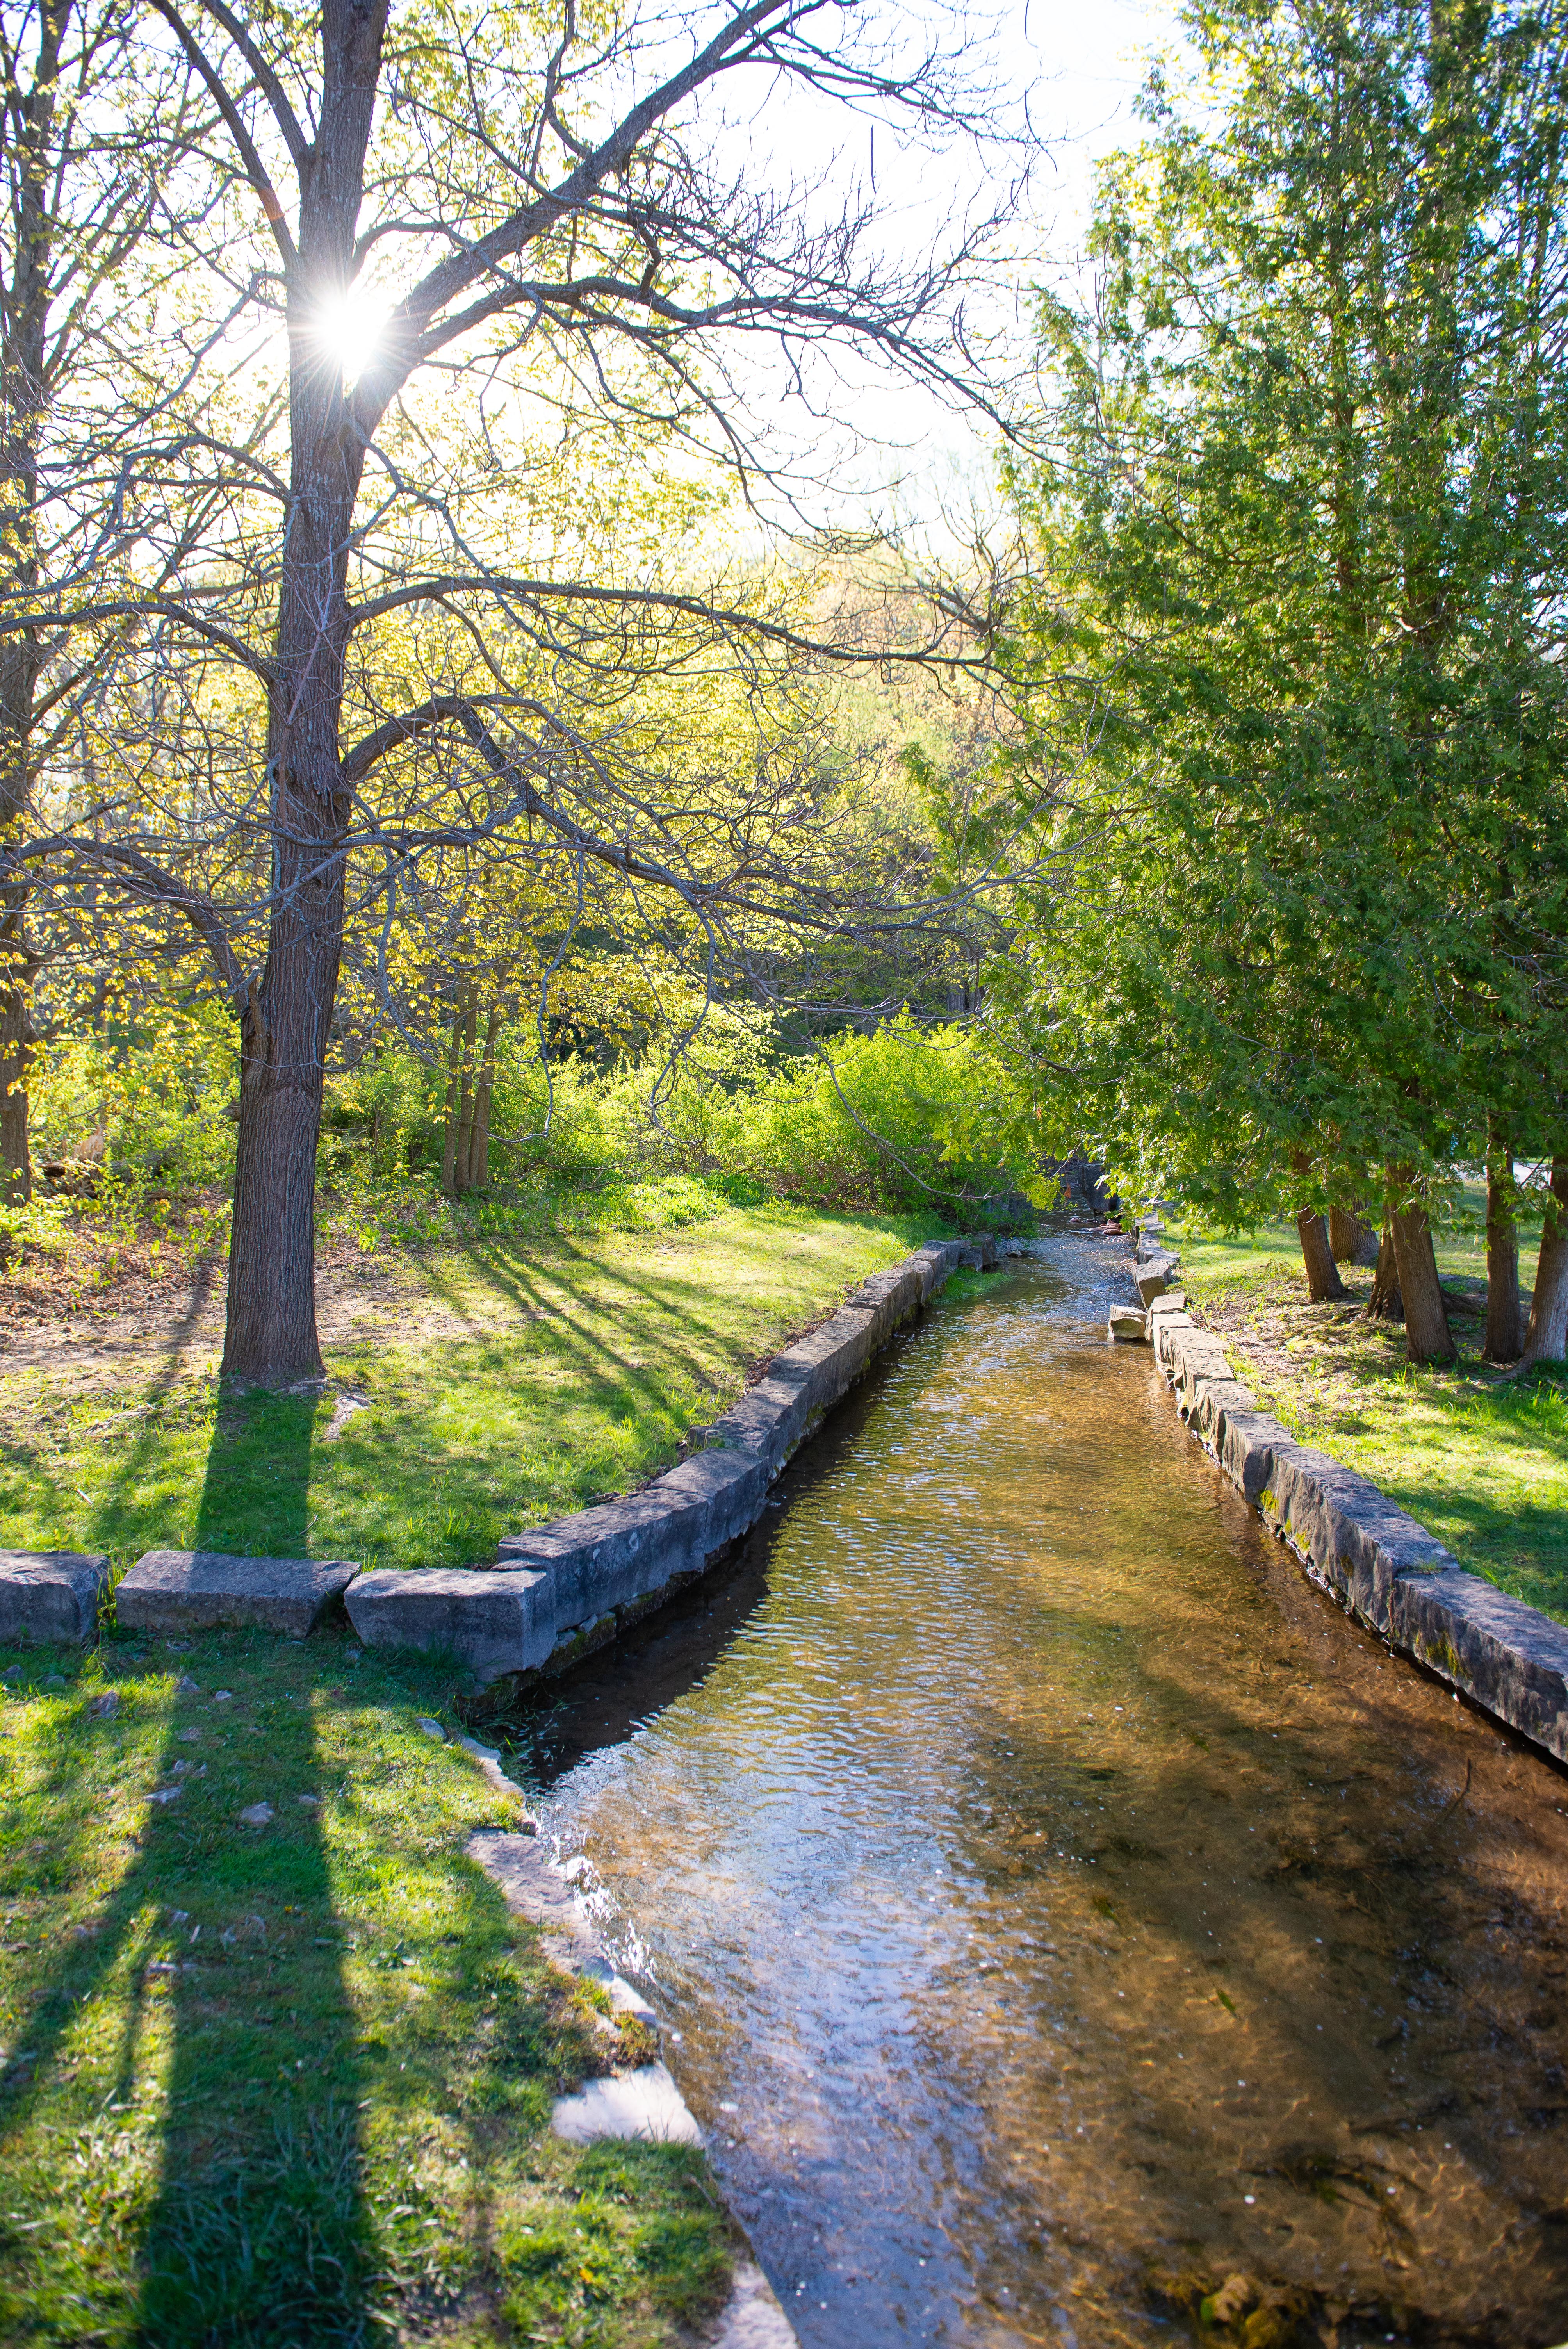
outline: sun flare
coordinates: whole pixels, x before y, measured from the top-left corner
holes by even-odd
[[[356,381],[377,345],[385,314],[385,305],[362,286],[355,285],[322,297],[315,306],[312,321],[312,336],[322,356],[338,365],[346,381]]]

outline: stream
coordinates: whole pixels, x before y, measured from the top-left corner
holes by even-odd
[[[731,2199],[806,2349],[1047,2343],[1074,2349],[1200,2338],[1197,2301],[1237,2275],[1224,2341],[1548,2349],[1568,2333],[1568,1775],[1385,1649],[1311,1587],[1185,1431],[1148,1350],[1107,1345],[1103,1326],[1126,1261],[1094,1239],[1057,1238],[996,1275],[956,1281],[791,1466],[736,1565],[555,1686],[525,1733],[546,1831],[583,1856],[605,1935],[666,2021],[666,2053]]]

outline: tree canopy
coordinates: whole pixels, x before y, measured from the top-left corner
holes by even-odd
[[[1396,1233],[1413,1351],[1447,1350],[1423,1206],[1467,1162],[1561,1152],[1568,1127],[1568,809],[1563,639],[1568,534],[1563,19],[1560,12],[1363,0],[1354,5],[1220,0],[1191,16],[1203,75],[1191,106],[1158,75],[1148,90],[1149,139],[1102,174],[1088,285],[1046,287],[1038,307],[1055,445],[1049,461],[1010,475],[1035,563],[1017,630],[1032,733],[1019,771],[1047,765],[1062,779],[1054,841],[1071,880],[1036,894],[1026,956],[1004,975],[1035,1049],[1131,1184],[1234,1222],[1273,1206],[1387,1200]]]

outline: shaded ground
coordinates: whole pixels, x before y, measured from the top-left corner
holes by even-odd
[[[1568,1374],[1555,1368],[1508,1383],[1480,1362],[1485,1306],[1485,1281],[1444,1270],[1460,1361],[1452,1370],[1413,1371],[1405,1361],[1403,1328],[1366,1319],[1371,1273],[1342,1267],[1348,1301],[1319,1305],[1309,1302],[1298,1252],[1292,1260],[1283,1234],[1276,1249],[1264,1235],[1238,1245],[1181,1239],[1188,1291],[1225,1340],[1236,1367],[1266,1408],[1295,1433],[1373,1479],[1452,1549],[1462,1564],[1534,1606],[1568,1621]]]
[[[841,1300],[845,1287],[904,1254],[924,1228],[908,1218],[824,1216],[773,1206],[733,1212],[674,1231],[472,1238],[466,1249],[329,1260],[320,1287],[326,1390],[284,1395],[225,1393],[215,1373],[222,1345],[222,1270],[149,1288],[111,1319],[91,1319],[77,1305],[11,1329],[0,1355],[0,1547],[102,1549],[120,1567],[150,1546],[191,1547],[200,1518],[209,1547],[256,1553],[349,1557],[366,1564],[459,1565],[491,1558],[501,1534],[634,1486],[677,1456],[683,1443],[739,1392],[758,1362]]]

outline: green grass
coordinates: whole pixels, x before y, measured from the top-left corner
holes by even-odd
[[[62,1399],[41,1371],[0,1381],[0,1547],[101,1549],[120,1568],[150,1546],[353,1557],[368,1566],[459,1565],[491,1557],[500,1535],[630,1488],[670,1462],[692,1430],[715,1417],[743,1386],[748,1366],[841,1298],[845,1285],[902,1257],[930,1227],[915,1217],[825,1215],[769,1206],[726,1214],[676,1231],[490,1237],[403,1260],[390,1335],[328,1349],[326,1395],[225,1395],[214,1377],[158,1373],[122,1390]],[[369,1401],[329,1440],[335,1401],[346,1390]]]
[[[1369,1272],[1343,1268],[1355,1305],[1310,1305],[1294,1227],[1278,1225],[1227,1241],[1178,1234],[1187,1291],[1225,1337],[1241,1374],[1290,1432],[1371,1478],[1450,1548],[1461,1564],[1535,1607],[1568,1622],[1568,1378],[1561,1369],[1540,1370],[1515,1383],[1502,1383],[1479,1361],[1483,1322],[1471,1312],[1449,1315],[1461,1358],[1452,1370],[1413,1371],[1405,1361],[1402,1328],[1366,1322],[1359,1310],[1371,1284]],[[1439,1235],[1438,1256],[1445,1278],[1482,1303],[1484,1243],[1449,1229]],[[1532,1236],[1522,1234],[1522,1278],[1528,1287],[1533,1263]]]
[[[588,2075],[644,2057],[604,2020],[603,1992],[559,1974],[462,1849],[474,1826],[506,1822],[509,1807],[456,1747],[430,1743],[414,1716],[450,1712],[451,1675],[426,1663],[363,1658],[334,1633],[298,1646],[261,1635],[196,1637],[178,1647],[112,1637],[89,1656],[0,1650],[0,2339],[14,2344],[343,2344],[435,2338],[456,2345],[548,2341],[608,2349],[667,2341],[723,2296],[731,2261],[730,2233],[701,2155],[662,2146],[569,2148],[548,2135],[551,2099]],[[89,1699],[112,1684],[120,1699],[113,1719],[92,1718]],[[274,1806],[270,1825],[245,1827],[238,1814],[261,1800]]]

